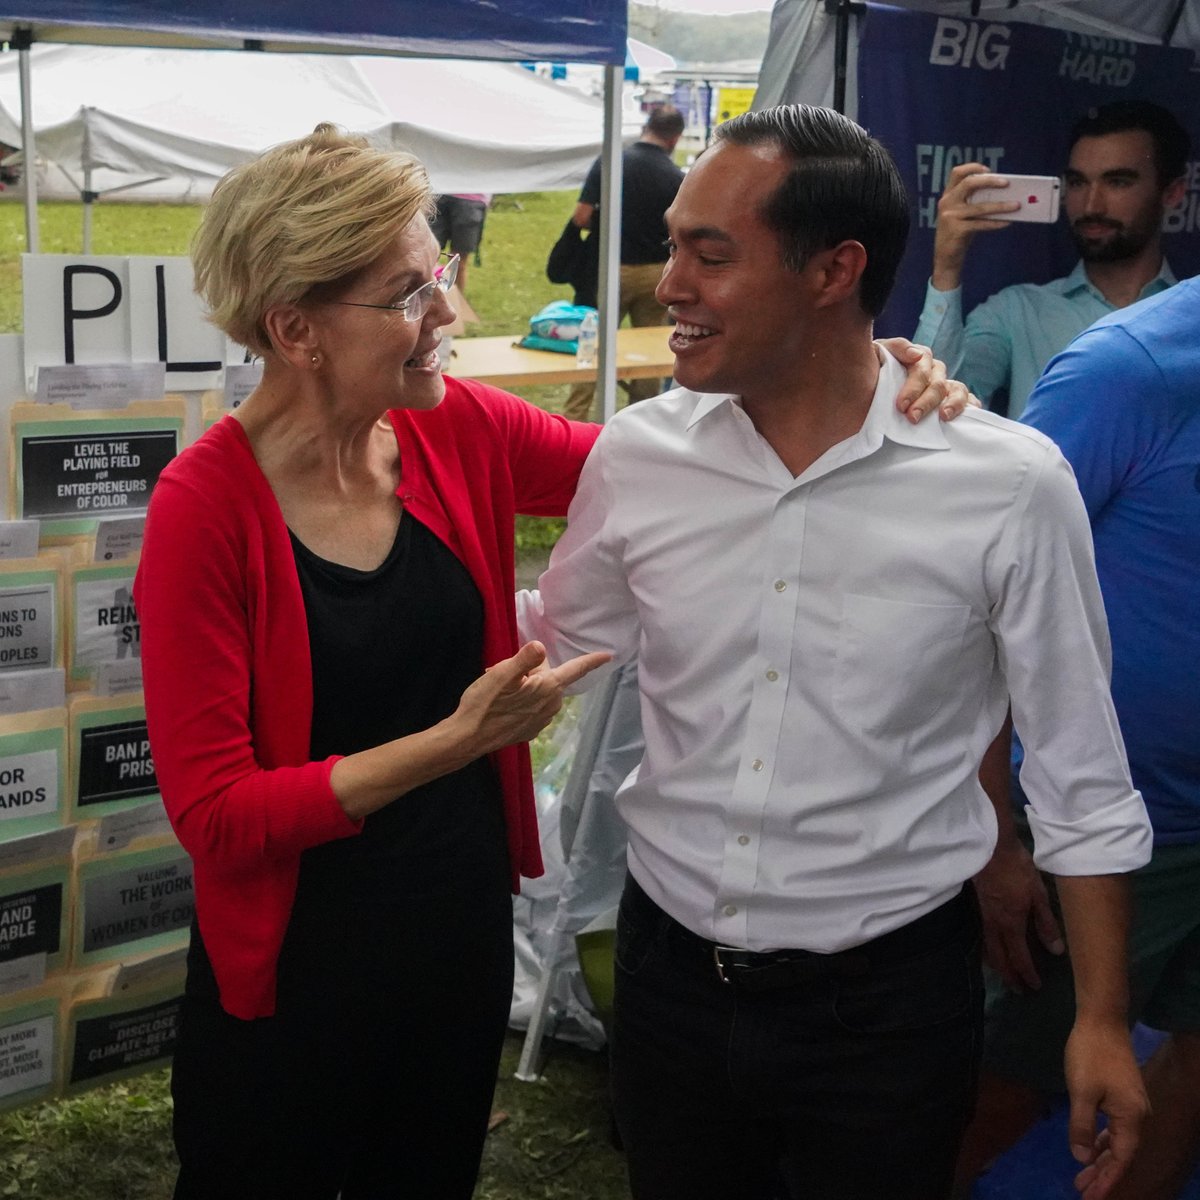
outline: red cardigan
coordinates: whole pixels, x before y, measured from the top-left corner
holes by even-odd
[[[240,424],[227,416],[164,469],[152,495],[134,596],[141,626],[145,698],[152,749],[164,802],[178,837],[194,861],[197,917],[226,1011],[245,1020],[274,1012],[276,963],[293,903],[301,852],[310,847],[359,832],[334,797],[328,780],[335,760],[309,762],[312,684],[306,617],[289,536],[280,510]],[[447,378],[444,402],[431,411],[391,411],[403,471],[398,492],[408,510],[448,545],[467,567],[483,598],[485,666],[511,655],[518,645],[513,595],[513,514],[563,515],[599,427],[568,422],[494,388]],[[492,755],[502,787],[513,880],[542,873],[528,748],[521,744]]]

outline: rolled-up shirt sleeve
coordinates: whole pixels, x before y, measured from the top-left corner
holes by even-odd
[[[1131,783],[1124,746],[1109,689],[1111,656],[1107,624],[1095,569],[1089,522],[1069,465],[1056,448],[1047,443],[1042,459],[1030,467],[1008,528],[991,565],[998,590],[991,618],[1009,687],[1015,726],[1026,751],[1020,781],[1029,801],[1028,817],[1035,844],[1035,862],[1043,871],[1068,876],[1122,873],[1143,865],[1150,857],[1152,837],[1144,802]]]

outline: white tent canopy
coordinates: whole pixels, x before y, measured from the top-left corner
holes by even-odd
[[[300,136],[323,119],[366,134],[380,144],[413,150],[427,166],[435,190],[497,192],[575,187],[602,147],[602,104],[510,64],[419,59],[178,50],[58,45],[33,47],[30,60],[36,85],[34,120],[40,159],[58,169],[46,175],[46,192],[73,195],[143,183],[128,194],[133,198],[203,199],[224,172],[273,144]],[[19,84],[16,56],[0,57],[0,141],[19,145]]]
[[[553,190],[578,187],[601,148],[602,102],[512,64],[362,57],[352,60],[389,113],[389,144],[415,152],[428,168],[435,190],[499,192]],[[622,135],[628,141],[639,135],[644,117],[636,107],[624,109]]]

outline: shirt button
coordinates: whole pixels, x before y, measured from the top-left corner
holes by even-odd
[[[773,669],[768,669],[765,674],[768,681],[774,682],[778,680],[779,674],[777,670]]]
[[[751,765],[754,772],[758,772],[763,769],[764,765],[763,761],[760,759],[754,759]]]
[[[728,917],[732,917],[736,915],[738,911],[737,907],[734,905],[726,905],[723,910],[724,915]]]
[[[748,845],[750,841],[750,837],[744,834],[738,836],[737,841],[739,845],[744,846]]]
[[[788,584],[783,580],[776,580],[774,584],[774,589],[778,592],[782,592],[786,590]]]

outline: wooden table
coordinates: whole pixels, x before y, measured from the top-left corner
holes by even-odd
[[[571,383],[596,380],[597,368],[577,368],[573,355],[549,351],[526,349],[515,345],[511,336],[454,339],[448,374],[473,379],[507,389],[513,389],[525,385]],[[617,332],[617,379],[671,377],[675,359],[667,345],[672,326],[621,328]]]

